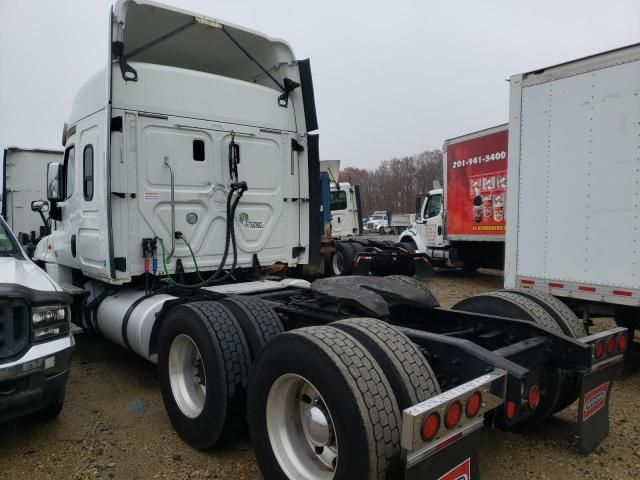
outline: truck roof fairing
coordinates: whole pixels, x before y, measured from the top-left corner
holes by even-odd
[[[123,42],[124,49],[123,54],[133,61],[158,64],[205,72],[257,83],[265,75],[258,66],[239,48],[233,42],[232,38],[240,45],[261,65],[271,73],[278,64],[294,62],[295,58],[292,48],[284,41],[270,38],[254,31],[192,12],[146,0],[119,0],[113,10],[114,31],[113,40]],[[159,41],[158,40],[176,30],[179,31]]]

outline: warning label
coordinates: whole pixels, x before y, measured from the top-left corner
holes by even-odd
[[[159,200],[160,194],[159,196],[159,192],[155,191],[148,191],[144,192],[144,200],[147,201],[155,201]]]

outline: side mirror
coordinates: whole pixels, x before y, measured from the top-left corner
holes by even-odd
[[[62,179],[62,165],[57,162],[50,162],[47,166],[47,198],[49,201],[56,202],[64,199]]]
[[[49,205],[48,201],[44,200],[36,200],[31,202],[31,210],[34,212],[48,212],[49,210]]]
[[[416,208],[415,213],[415,221],[417,222],[421,221],[422,213],[422,206],[425,196],[421,194],[416,197],[415,208]]]

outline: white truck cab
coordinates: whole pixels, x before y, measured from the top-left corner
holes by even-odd
[[[337,184],[332,181],[330,192],[330,203],[332,219],[331,223],[332,229],[332,237],[340,239],[355,236],[360,233],[359,218],[359,205],[356,187],[347,182],[341,182]]]
[[[42,420],[51,419],[58,415],[63,405],[66,384],[75,343],[69,327],[71,311],[69,307],[70,297],[41,269],[28,259],[4,220],[0,216],[0,422],[33,413]]]

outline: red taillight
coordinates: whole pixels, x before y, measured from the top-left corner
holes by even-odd
[[[624,333],[622,333],[618,335],[617,340],[617,346],[619,351],[622,352],[626,351],[627,347],[627,335]]]
[[[421,434],[423,441],[428,442],[432,440],[436,435],[439,429],[441,420],[440,419],[440,415],[436,412],[429,414],[423,423],[422,428]]]
[[[477,415],[481,407],[482,403],[482,397],[479,391],[475,391],[467,400],[465,409],[466,417],[471,418]]]
[[[528,393],[528,397],[529,405],[531,409],[535,409],[538,407],[540,398],[540,392],[538,386],[534,385],[532,386],[531,386]]]
[[[510,420],[514,418],[516,414],[517,410],[517,407],[514,401],[508,401],[506,404],[505,409],[505,413],[506,417]]]
[[[601,339],[596,342],[594,351],[596,359],[597,358],[601,358],[604,354],[605,348],[604,341]]]
[[[606,347],[607,353],[608,355],[612,355],[615,351],[616,347],[616,341],[614,337],[612,336],[607,340]]]
[[[456,401],[449,405],[445,413],[445,424],[446,428],[451,429],[455,427],[458,423],[461,417],[462,411],[462,407],[460,403]]]

